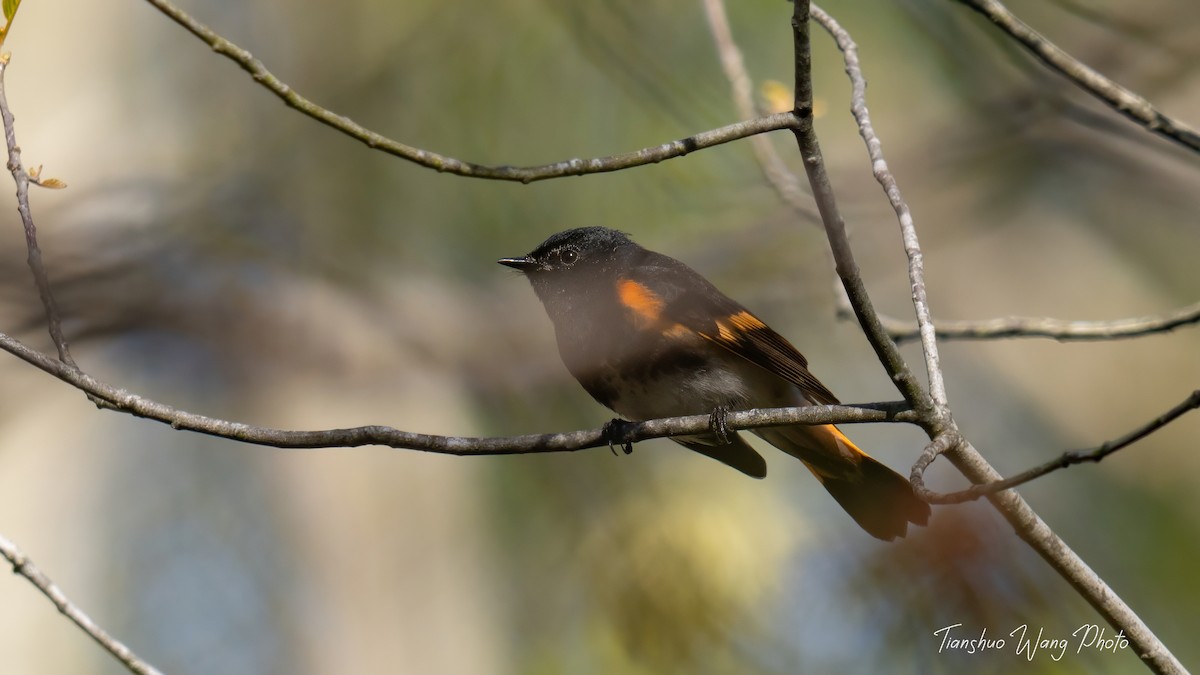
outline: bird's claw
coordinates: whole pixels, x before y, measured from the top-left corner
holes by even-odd
[[[710,428],[722,445],[730,444],[730,432],[727,425],[727,419],[729,408],[724,406],[718,406],[711,413],[709,424]]]
[[[628,455],[632,453],[633,449],[632,441],[626,439],[627,430],[633,424],[619,418],[614,418],[605,424],[602,431],[603,438],[607,441],[609,449],[616,456],[617,454],[615,446],[621,447],[624,453]]]

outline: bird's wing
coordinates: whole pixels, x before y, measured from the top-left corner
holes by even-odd
[[[669,256],[648,252],[650,259],[640,267],[635,281],[661,302],[656,308],[662,321],[667,322],[670,328],[680,325],[737,355],[791,382],[800,388],[806,397],[815,404],[838,404],[838,399],[807,368],[807,360],[793,345],[740,304],[726,296],[694,270]]]

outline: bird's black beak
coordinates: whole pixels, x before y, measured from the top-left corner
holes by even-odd
[[[527,255],[519,258],[503,258],[496,261],[500,264],[525,272],[531,271],[537,267],[537,263]]]

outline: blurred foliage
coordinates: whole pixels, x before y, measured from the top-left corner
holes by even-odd
[[[665,441],[640,444],[629,458],[598,450],[563,455],[458,459],[374,449],[288,452],[242,447],[96,411],[59,384],[9,359],[0,368],[0,527],[114,635],[169,672],[778,673],[811,672],[1131,672],[1134,655],[1085,651],[1056,660],[1016,656],[1009,632],[1024,623],[1058,637],[1100,619],[984,505],[938,508],[930,526],[893,545],[863,535],[798,464],[771,452],[769,479],[755,483]],[[443,176],[367,149],[288,110],[241,72],[142,3],[29,3],[5,45],[15,55],[6,80],[26,161],[70,182],[71,190],[33,195],[44,253],[79,362],[92,373],[145,396],[207,414],[296,429],[383,423],[424,432],[485,435],[596,427],[610,416],[573,383],[557,359],[551,328],[523,280],[493,264],[570,225],[609,224],[691,264],[787,334],[812,360],[815,373],[847,402],[896,398],[855,325],[836,322],[823,235],[793,216],[762,181],[747,143],[735,143],[645,168],[520,186]],[[955,2],[839,0],[825,6],[859,41],[874,122],[921,229],[935,315],[971,318],[1018,314],[1098,319],[1150,314],[1197,299],[1197,158],[1134,127],[1044,69]],[[531,164],[635,150],[735,120],[700,6],[670,2],[357,2],[200,3],[188,9],[315,101],[400,141],[480,163]],[[1116,344],[947,344],[943,356],[953,405],[964,430],[1003,473],[1113,437],[1163,411],[1197,385],[1196,330]],[[1189,418],[1097,466],[1074,467],[1021,490],[1044,516],[1187,663],[1200,662],[1190,630],[1198,604],[1198,420]],[[1011,8],[1072,53],[1181,118],[1197,108],[1200,5],[1186,0],[1013,2]],[[904,316],[909,291],[893,216],[875,184],[847,108],[842,62],[829,39],[815,37],[818,129],[870,288],[882,310]],[[0,584],[0,643],[12,672],[117,672],[114,664],[16,579]],[[791,80],[790,5],[766,1],[729,4],[732,27],[757,83]],[[0,227],[0,329],[47,347],[13,211]],[[892,467],[907,467],[922,444],[916,431],[879,425],[846,431]],[[938,653],[938,627],[1010,640],[1004,651]],[[940,464],[930,476],[942,488],[962,481]],[[774,142],[797,171],[794,143],[783,133]]]

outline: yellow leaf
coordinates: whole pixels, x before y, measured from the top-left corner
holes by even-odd
[[[3,0],[2,7],[4,16],[7,22],[11,23],[12,20],[20,4],[20,0]]]
[[[769,113],[778,113],[790,111],[794,106],[794,97],[792,89],[788,85],[776,80],[764,80],[760,87],[760,94],[763,100],[765,109]],[[821,118],[826,112],[828,107],[824,99],[816,98],[813,102],[813,112],[814,118]]]
[[[35,184],[41,187],[51,189],[62,189],[67,187],[67,184],[62,180],[55,178],[47,178],[35,181]]]
[[[778,113],[792,110],[794,106],[794,99],[792,91],[788,86],[777,80],[766,80],[761,83],[760,92],[765,104],[765,107],[769,113]]]

